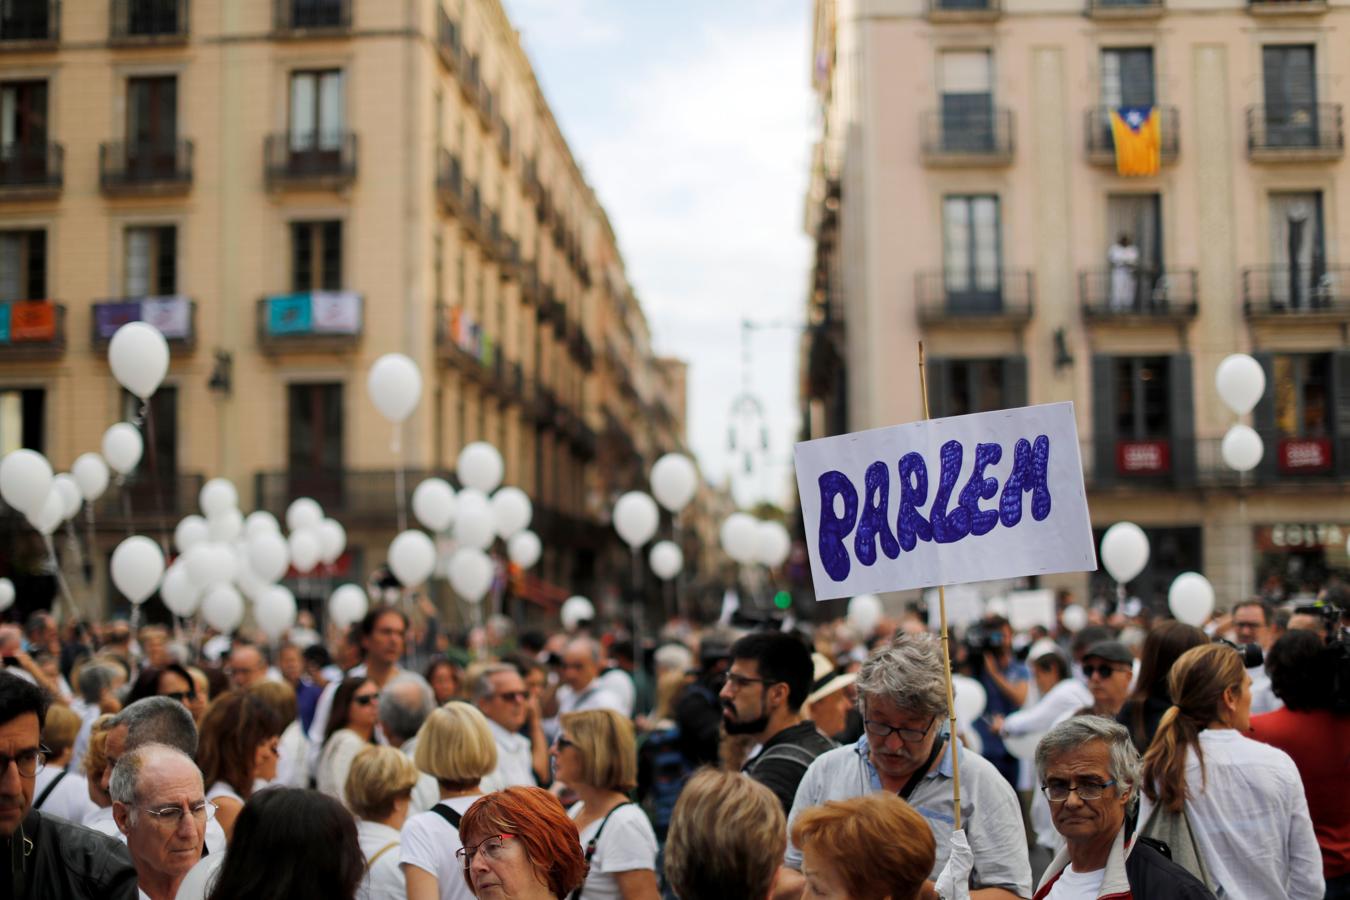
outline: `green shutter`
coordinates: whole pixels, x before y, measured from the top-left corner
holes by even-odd
[[[1093,459],[1090,465],[1094,483],[1107,485],[1113,481],[1116,471],[1115,450],[1117,437],[1116,432],[1116,411],[1115,358],[1107,355],[1094,355],[1092,359],[1092,385]]]
[[[1168,379],[1172,474],[1175,483],[1182,486],[1194,485],[1196,478],[1196,466],[1194,412],[1192,386],[1192,362],[1189,354],[1176,354],[1168,358]]]

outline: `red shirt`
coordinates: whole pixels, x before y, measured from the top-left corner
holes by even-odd
[[[1281,749],[1293,759],[1301,776],[1315,833],[1324,859],[1324,877],[1329,879],[1350,873],[1350,716],[1337,716],[1325,710],[1296,712],[1282,709],[1252,717],[1250,737]]]

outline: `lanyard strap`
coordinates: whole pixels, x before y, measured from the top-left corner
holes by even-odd
[[[928,758],[921,768],[914,773],[898,794],[903,799],[907,801],[922,780],[927,774],[935,761],[939,758],[943,751],[946,743],[945,739],[936,741]]]

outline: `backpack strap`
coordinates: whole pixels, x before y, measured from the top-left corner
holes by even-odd
[[[388,843],[375,853],[368,861],[366,867],[367,871],[372,870],[376,862],[389,851],[394,849],[400,846],[400,842],[396,840]]]
[[[32,809],[40,809],[57,786],[68,773],[66,770],[61,770],[33,802]]]
[[[764,762],[777,759],[788,760],[807,768],[814,762],[816,755],[802,746],[790,744],[779,744],[762,753],[752,761],[747,770],[747,774],[751,774]]]
[[[585,850],[584,857],[588,867],[593,857],[605,826],[613,814],[625,806],[632,805],[632,801],[625,801],[615,806],[605,815],[595,833],[587,843]],[[584,881],[582,886],[578,887],[571,896],[570,900],[580,900],[584,885]]]
[[[457,811],[438,803],[430,811],[436,813],[448,823],[458,832],[460,825],[463,816]]]

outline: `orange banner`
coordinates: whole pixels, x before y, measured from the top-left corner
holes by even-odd
[[[11,307],[10,341],[49,342],[55,340],[57,335],[56,320],[56,306],[46,301],[25,301],[13,303]]]

